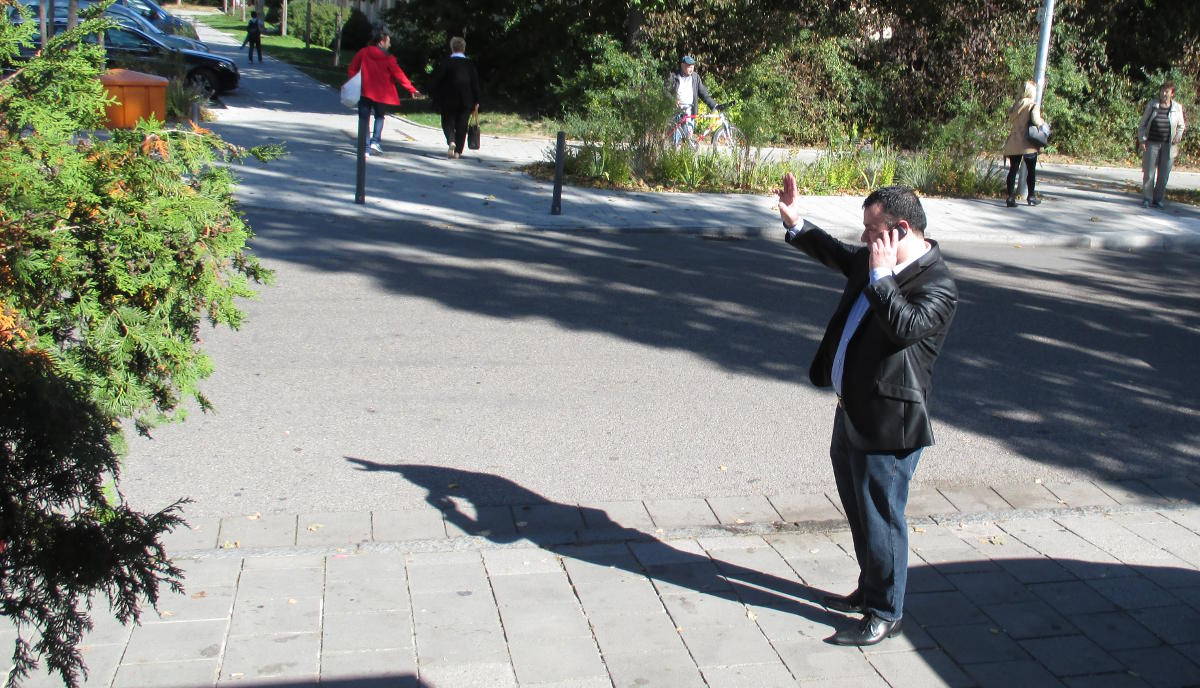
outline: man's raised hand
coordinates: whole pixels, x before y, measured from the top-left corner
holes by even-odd
[[[778,198],[778,209],[784,226],[790,229],[800,221],[801,215],[798,206],[798,198],[796,180],[793,174],[789,172],[782,177],[782,189],[776,189],[775,192]]]

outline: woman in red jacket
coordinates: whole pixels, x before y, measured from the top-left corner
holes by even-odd
[[[382,153],[381,138],[387,106],[399,106],[399,99],[393,80],[397,81],[414,97],[419,97],[419,93],[398,65],[394,56],[387,52],[390,45],[390,36],[386,28],[378,26],[373,29],[370,43],[356,54],[349,66],[349,77],[361,72],[361,94],[358,106],[360,128],[365,127],[372,111],[375,117],[373,133],[369,140],[367,155],[373,152]]]

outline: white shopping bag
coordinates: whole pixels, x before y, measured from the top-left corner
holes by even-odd
[[[340,95],[340,99],[343,105],[350,108],[357,107],[361,94],[361,71],[359,71],[344,84],[341,88]]]

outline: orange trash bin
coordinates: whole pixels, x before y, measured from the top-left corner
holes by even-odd
[[[160,121],[165,120],[166,110],[166,88],[169,80],[162,77],[130,70],[116,68],[107,71],[99,77],[107,93],[118,101],[106,107],[107,125],[111,128],[132,129],[140,119],[146,119],[152,116]]]

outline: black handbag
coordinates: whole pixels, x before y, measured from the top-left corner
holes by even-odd
[[[467,136],[468,149],[475,150],[480,149],[481,143],[481,132],[479,124],[479,116],[477,111],[472,114],[468,127]]]
[[[1029,143],[1039,148],[1044,147],[1048,144],[1048,137],[1044,131],[1044,130],[1037,126],[1032,124],[1028,127],[1027,134],[1027,139]]]

